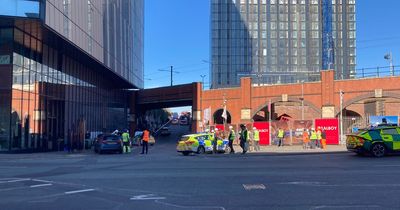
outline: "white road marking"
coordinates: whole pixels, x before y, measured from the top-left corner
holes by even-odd
[[[155,200],[154,202],[160,204],[171,207],[179,208],[184,209],[214,209],[227,210],[224,207],[220,206],[183,206],[160,201],[159,200]]]
[[[41,187],[50,186],[53,184],[49,183],[47,184],[43,184],[35,185],[31,185],[30,188],[34,188]]]
[[[65,192],[63,193],[68,195],[69,194],[73,194],[86,192],[95,191],[95,189],[83,189],[85,190],[81,190],[71,191]]]
[[[24,179],[19,179],[4,181],[0,181],[0,184],[5,183],[10,183],[19,182],[32,180],[30,178],[26,178]]]
[[[49,183],[53,183],[53,181],[42,180],[38,179],[32,179],[32,181],[40,182]]]
[[[244,184],[241,186],[243,186],[245,190],[265,190],[266,188],[267,187],[263,184]]]
[[[317,186],[326,185],[326,183],[324,182],[316,182],[300,181],[295,181],[291,182],[287,182],[283,183],[280,184],[296,185],[304,185]]]
[[[156,195],[152,194],[144,194],[146,195],[141,195],[135,196],[129,199],[132,200],[156,200],[167,199],[164,197],[153,197]]]

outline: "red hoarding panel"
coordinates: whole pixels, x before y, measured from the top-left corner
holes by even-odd
[[[339,123],[338,119],[334,118],[336,119],[316,119],[315,122],[315,128],[318,129],[324,129],[326,133],[326,143],[329,144],[335,144],[335,145],[339,144]]]
[[[253,125],[255,127],[259,130],[260,134],[260,144],[263,145],[268,145],[270,144],[269,133],[269,123],[267,122],[254,122]]]
[[[220,131],[224,131],[224,125],[223,124],[221,125],[222,124],[217,124],[215,127]]]

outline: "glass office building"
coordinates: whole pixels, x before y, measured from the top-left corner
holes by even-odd
[[[319,80],[319,70],[335,69],[336,73],[336,79],[346,79],[351,78],[355,75],[356,55],[355,45],[356,41],[355,0],[211,0],[211,7],[211,82],[212,88],[230,87],[239,85],[241,77],[253,77],[253,83],[261,85],[268,84],[305,82]]]
[[[61,150],[67,147],[82,148],[84,139],[99,132],[107,132],[128,127],[128,89],[143,88],[143,54],[144,4],[142,0],[4,0],[0,12],[0,99],[0,151],[42,151]]]

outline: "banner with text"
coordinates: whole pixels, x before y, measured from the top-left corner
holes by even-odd
[[[269,127],[269,123],[267,122],[254,122],[253,125],[255,127],[259,130],[260,136],[260,145],[268,145],[270,144]]]
[[[339,123],[338,119],[334,118],[335,119],[315,119],[315,128],[318,129],[324,129],[326,133],[326,143],[329,144],[339,144]]]

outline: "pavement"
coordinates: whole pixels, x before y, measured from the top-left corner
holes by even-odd
[[[256,151],[253,149],[248,153],[263,154],[269,155],[274,154],[307,154],[326,153],[330,153],[347,152],[346,146],[344,145],[327,145],[327,149],[303,149],[303,145],[289,145],[281,147],[275,145],[273,146],[260,146],[260,151]],[[238,145],[234,145],[235,152],[239,152],[243,150],[238,146]]]
[[[188,209],[192,210],[217,209],[223,210],[294,209],[360,209],[364,210],[377,209],[400,209],[400,180],[398,176],[400,172],[399,156],[390,156],[382,158],[361,157],[349,152],[330,152],[333,148],[317,153],[292,154],[303,150],[295,147],[264,147],[265,153],[233,154],[211,154],[183,156],[175,151],[175,143],[182,128],[178,127],[172,136],[158,138],[156,145],[151,147],[148,155],[139,155],[141,149],[136,147],[128,154],[105,154],[101,155],[90,152],[68,154],[64,153],[0,154],[0,210],[55,210],[104,210],[129,210],[133,209],[146,210],[177,210]],[[278,151],[280,155],[271,155],[274,151]]]

